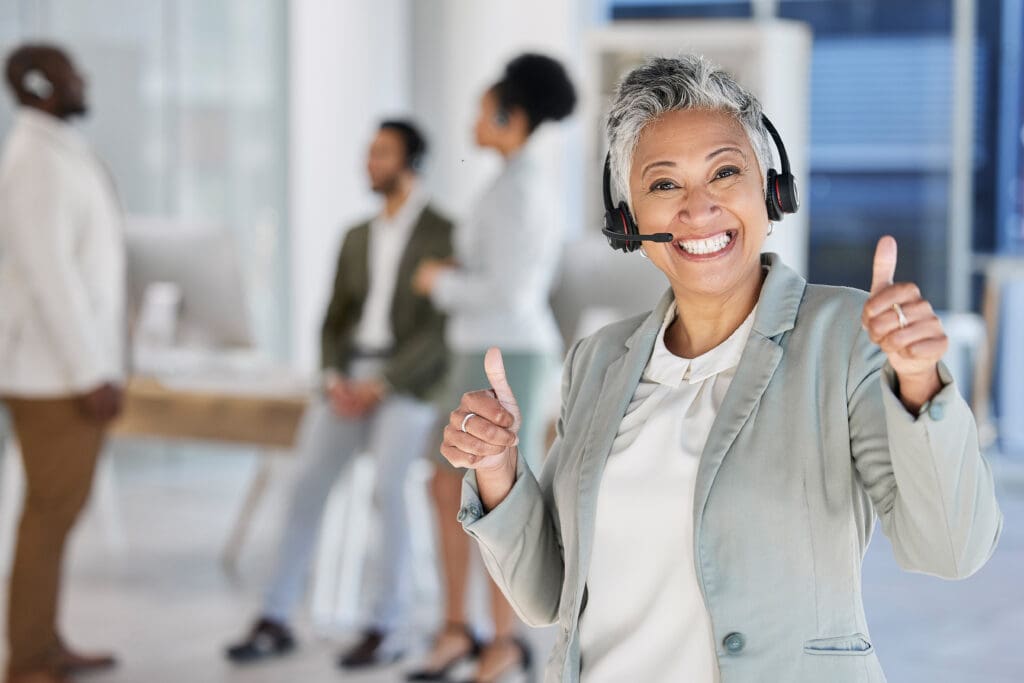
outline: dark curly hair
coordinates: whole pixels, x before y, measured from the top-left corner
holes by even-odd
[[[427,152],[428,146],[426,139],[414,123],[408,120],[398,119],[389,119],[381,122],[380,130],[391,130],[399,134],[403,142],[406,158],[406,166],[413,171],[420,171]]]
[[[522,110],[528,118],[530,133],[547,120],[560,121],[573,112],[577,99],[576,91],[563,65],[556,60],[544,55],[528,53],[519,56],[508,63],[502,77],[491,89],[497,98],[499,106],[505,112],[518,108]]]

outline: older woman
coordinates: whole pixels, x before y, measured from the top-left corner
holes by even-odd
[[[645,246],[646,255],[667,277],[670,289],[650,314],[612,324],[575,345],[565,361],[559,434],[537,480],[524,465],[517,448],[518,409],[496,348],[484,360],[493,389],[466,393],[446,429],[442,452],[455,465],[468,468],[459,519],[481,547],[490,572],[524,620],[533,625],[560,623],[560,634],[546,674],[549,681],[829,681],[885,681],[871,642],[861,599],[861,562],[877,514],[903,568],[950,578],[968,577],[986,562],[1002,528],[991,473],[979,452],[975,423],[941,359],[949,344],[940,323],[914,283],[891,283],[896,263],[896,241],[886,236],[878,244],[870,292],[808,284],[773,253],[761,254],[770,226],[765,185],[772,179],[770,145],[758,101],[728,75],[699,58],[656,59],[630,73],[619,87],[608,124],[612,185],[628,204],[640,234],[671,233],[672,240]]]

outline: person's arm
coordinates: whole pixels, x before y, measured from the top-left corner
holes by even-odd
[[[104,351],[102,339],[79,267],[75,260],[75,208],[69,203],[68,190],[62,186],[67,181],[57,161],[42,153],[30,164],[9,177],[3,195],[8,205],[6,209],[9,252],[6,256],[17,263],[36,306],[67,372],[69,383],[74,390],[86,393],[108,383],[120,381],[122,373],[110,353]]]
[[[458,311],[511,310],[520,302],[531,297],[540,289],[546,286],[550,260],[543,257],[546,251],[560,248],[560,241],[545,237],[543,224],[529,218],[527,207],[520,201],[511,201],[517,194],[506,190],[501,196],[501,204],[489,207],[481,221],[500,221],[500,226],[486,224],[476,225],[471,229],[487,231],[480,251],[465,268],[448,268],[437,275],[431,293],[431,300],[438,309],[448,312]]]
[[[564,558],[557,511],[553,496],[553,477],[559,454],[563,446],[564,428],[572,378],[572,365],[579,342],[568,354],[563,371],[561,413],[556,426],[556,437],[548,454],[539,483],[527,466],[524,458],[517,457],[514,481],[505,495],[479,490],[483,484],[472,469],[467,472],[463,485],[463,493],[459,516],[465,530],[478,541],[488,571],[521,619],[530,626],[543,626],[557,622],[561,602],[564,571]],[[486,510],[482,498],[501,500],[493,509]]]
[[[996,500],[991,470],[980,453],[975,421],[945,365],[938,366],[943,387],[914,415],[901,401],[897,379],[884,353],[861,332],[851,355],[848,394],[850,441],[855,465],[902,568],[949,578],[964,578],[976,572],[992,554],[1001,531],[1002,517]]]
[[[343,240],[336,267],[331,296],[321,328],[321,366],[327,373],[341,373],[344,369],[342,360],[347,351],[347,341],[343,337],[345,330],[346,321],[349,316],[349,308],[352,304],[351,298],[345,290],[344,271],[347,264],[352,262],[353,238],[352,232],[360,228],[352,228]]]

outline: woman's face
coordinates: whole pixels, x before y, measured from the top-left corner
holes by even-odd
[[[480,99],[477,118],[474,129],[475,139],[477,146],[484,148],[494,147],[501,134],[501,126],[497,123],[498,113],[498,101],[492,91],[487,90]]]
[[[629,182],[633,211],[640,233],[669,232],[675,237],[671,243],[645,243],[644,249],[652,262],[667,275],[677,293],[681,290],[703,295],[724,295],[737,289],[747,278],[760,277],[760,254],[769,224],[764,197],[765,182],[760,173],[754,151],[741,125],[728,114],[708,110],[681,110],[665,114],[647,126],[642,133],[634,154]]]

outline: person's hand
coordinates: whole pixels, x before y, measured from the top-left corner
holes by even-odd
[[[370,379],[352,382],[349,387],[352,394],[365,413],[375,408],[385,396],[388,391],[387,385],[383,381],[376,379]]]
[[[412,282],[412,288],[415,293],[425,297],[430,296],[435,286],[438,276],[442,273],[454,267],[454,263],[450,260],[430,259],[426,259],[420,263],[414,274]]]
[[[942,384],[938,372],[938,363],[948,349],[949,342],[942,325],[929,302],[922,297],[919,288],[913,283],[893,283],[897,256],[897,244],[892,236],[884,236],[879,240],[875,253],[870,296],[862,311],[862,324],[872,341],[880,346],[897,375],[901,400],[911,412],[915,412],[942,388]],[[902,311],[903,321],[898,311]]]
[[[520,410],[506,377],[500,349],[490,348],[484,359],[485,371],[492,388],[465,393],[458,408],[450,414],[449,424],[445,427],[441,453],[455,467],[475,469],[482,503],[487,510],[492,509],[504,499],[514,484],[517,460],[518,433],[522,422]]]
[[[340,417],[355,418],[362,416],[363,412],[361,404],[357,396],[352,390],[352,382],[344,377],[333,377],[328,382],[326,387],[328,400],[334,413]]]
[[[97,387],[80,397],[80,405],[83,412],[88,418],[104,424],[113,420],[121,413],[123,406],[123,391],[120,386],[108,382]]]

